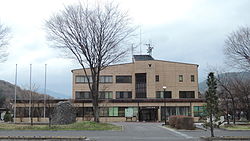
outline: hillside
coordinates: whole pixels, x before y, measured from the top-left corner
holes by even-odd
[[[250,72],[231,72],[227,73],[223,73],[218,75],[222,75],[222,76],[226,74],[226,75],[230,77],[235,76],[243,76],[243,74],[245,78],[250,78]],[[206,90],[207,89],[206,80],[205,80],[199,83],[199,90],[203,95]]]
[[[6,97],[8,99],[14,99],[14,95],[15,85],[12,84],[8,82],[1,80],[0,81],[0,97]],[[17,99],[20,100],[29,99],[30,91],[28,90],[23,89],[18,86],[17,87]],[[43,99],[44,97],[44,95],[36,92],[32,92],[33,99]],[[51,99],[54,97],[48,96]]]

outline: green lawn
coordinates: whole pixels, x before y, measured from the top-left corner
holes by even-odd
[[[232,125],[228,126],[229,125],[221,127],[228,130],[250,130],[250,125]]]
[[[85,122],[77,122],[72,124],[64,125],[53,125],[50,127],[47,125],[32,125],[34,126],[21,124],[16,124],[0,123],[0,130],[51,130],[55,131],[62,130],[121,130],[121,128],[122,127],[107,123],[98,123],[87,121],[83,121]]]

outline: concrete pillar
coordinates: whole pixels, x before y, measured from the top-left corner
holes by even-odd
[[[161,106],[159,106],[158,111],[158,121],[161,121]]]

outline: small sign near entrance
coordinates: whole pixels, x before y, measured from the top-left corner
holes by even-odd
[[[125,117],[133,117],[133,108],[126,108],[125,111]]]

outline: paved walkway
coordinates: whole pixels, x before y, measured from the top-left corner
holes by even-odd
[[[119,123],[113,123],[118,125],[123,126],[123,131],[0,131],[0,136],[86,136],[92,140],[103,141],[158,141],[199,141],[199,137],[202,136],[210,136],[210,132],[209,131],[199,130],[192,131],[178,130],[178,131],[171,129],[162,127],[161,124],[163,123],[147,123],[139,122],[141,123],[129,122],[121,122]],[[232,131],[216,130],[215,133],[216,136],[250,136],[250,131]]]

